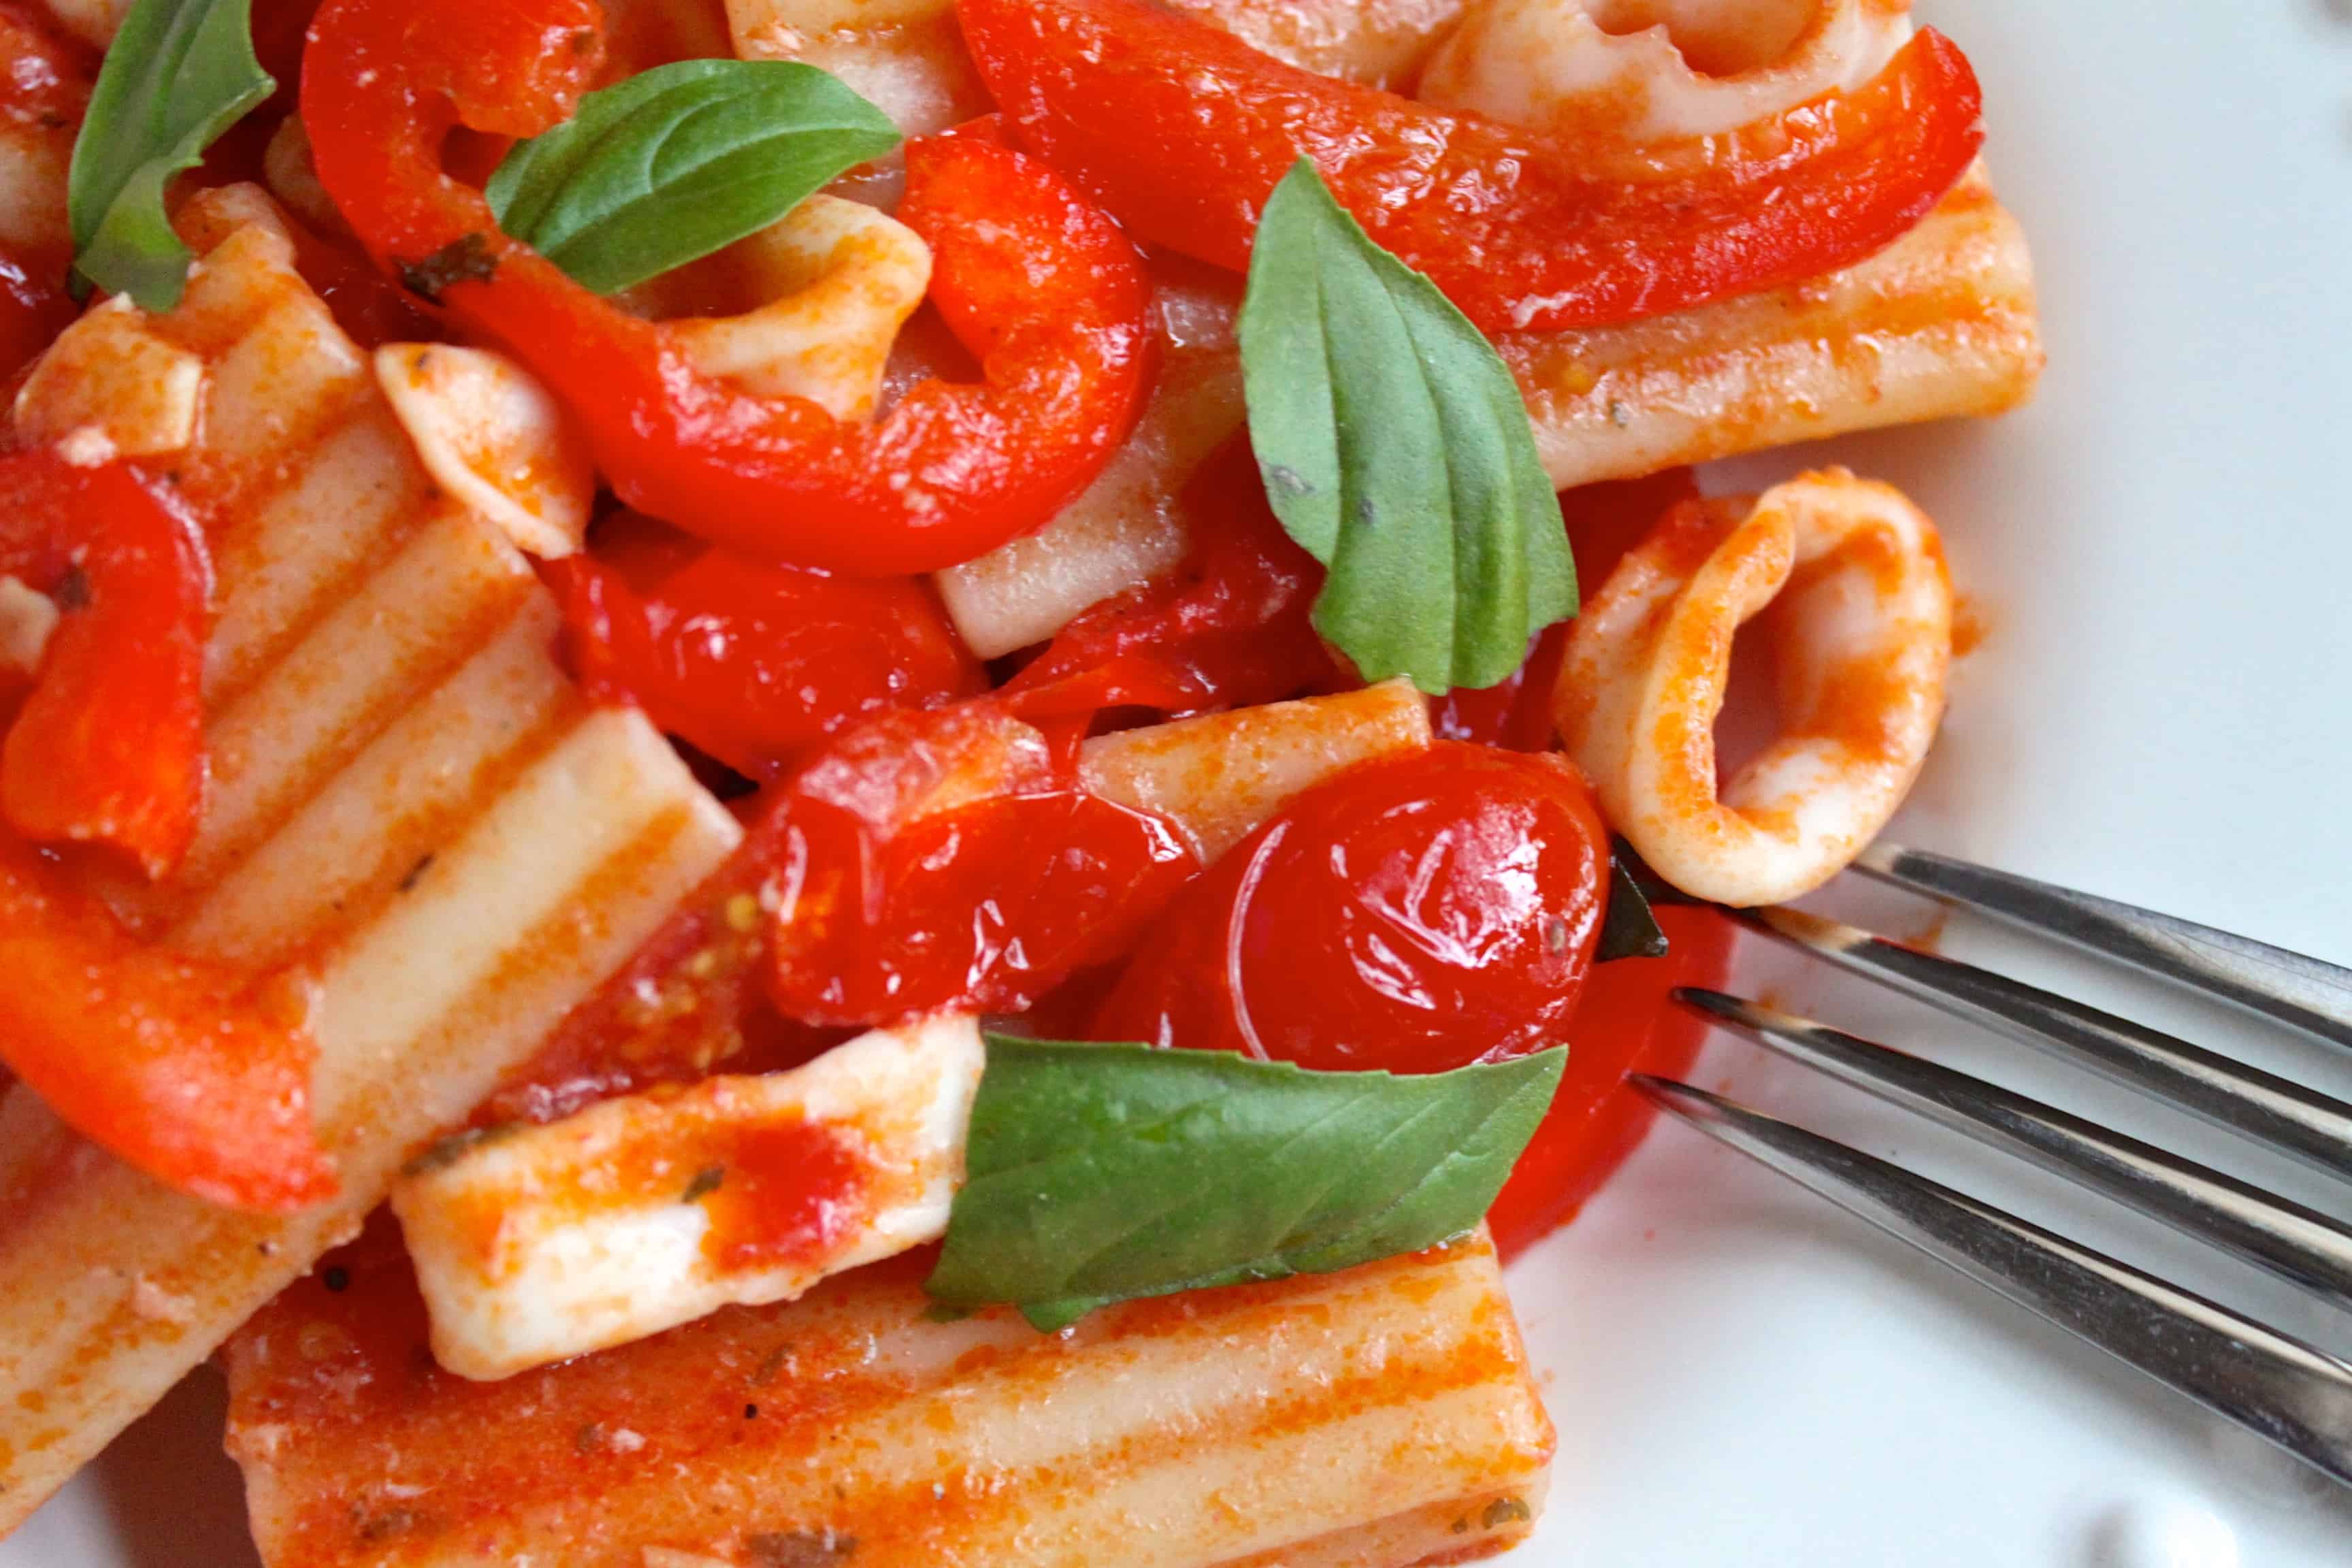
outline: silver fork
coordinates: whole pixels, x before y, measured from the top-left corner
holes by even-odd
[[[1681,1082],[1636,1074],[1634,1086],[1665,1110],[2341,1480],[2352,1485],[2352,1364],[2137,1268],[1891,1163]],[[1750,1001],[1712,991],[1683,990],[1676,998],[1717,1024],[1782,1056],[2074,1179],[2346,1308],[2352,1308],[2352,1226],[2210,1167],[1970,1076]],[[1791,909],[1733,911],[1751,929],[1842,968],[2051,1052],[2352,1183],[2352,1105],[2044,989]],[[1856,863],[1864,874],[2113,959],[2352,1051],[2352,971],[2165,915],[1924,852],[1880,845]]]

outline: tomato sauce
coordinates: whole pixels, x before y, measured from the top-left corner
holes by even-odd
[[[821,1124],[794,1120],[737,1130],[718,1148],[697,1178],[717,1184],[700,1199],[711,1221],[701,1247],[715,1267],[727,1271],[755,1270],[789,1263],[814,1264],[833,1251],[868,1216],[866,1163],[845,1139]]]

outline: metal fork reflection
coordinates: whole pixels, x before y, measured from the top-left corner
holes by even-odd
[[[2229,1418],[2340,1481],[2352,1485],[2352,1364],[2143,1270],[1891,1163],[1683,1083],[1637,1074],[1633,1084],[1662,1108]],[[2352,1308],[2352,1226],[2223,1173],[1989,1082],[1824,1026],[1716,991],[1682,991],[1676,997],[1715,1023],[1786,1058],[2078,1181],[2345,1308]],[[2352,1184],[2352,1104],[2038,987],[1790,909],[1732,911],[1752,930],[1888,987],[2061,1057]],[[1882,845],[1857,864],[1864,873],[2118,961],[2352,1050],[2352,971],[2164,915],[1937,856]]]

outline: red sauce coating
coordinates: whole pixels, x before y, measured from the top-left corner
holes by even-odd
[[[845,1139],[824,1125],[797,1120],[736,1130],[710,1163],[719,1184],[701,1200],[712,1222],[702,1248],[716,1267],[725,1270],[754,1270],[791,1262],[814,1262],[834,1250],[849,1232],[867,1220],[869,1205],[864,1201],[867,1163]]]
[[[1557,758],[1523,756],[1457,742],[1441,742],[1425,752],[1365,765],[1302,794],[1191,887],[1153,930],[1093,1026],[1095,1037],[1231,1050],[1320,1069],[1372,1068],[1426,1073],[1524,1054],[1550,1043],[1573,1010],[1601,923],[1608,849],[1605,829],[1582,780]]]

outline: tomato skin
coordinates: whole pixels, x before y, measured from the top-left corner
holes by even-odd
[[[769,997],[784,1016],[813,1026],[882,1025],[940,1010],[1018,1012],[1077,970],[1115,958],[1198,868],[1198,860],[1171,824],[1087,794],[1054,758],[1043,736],[984,701],[930,714],[894,714],[851,735],[793,782],[782,803],[784,833],[769,884],[775,891]]]
[[[923,584],[912,578],[845,578],[756,562],[691,541],[646,519],[625,513],[601,525],[593,550],[541,567],[566,612],[568,648],[576,671],[595,696],[635,701],[656,724],[751,778],[771,780],[824,739],[888,709],[930,706],[977,691],[982,677]]]
[[[1275,184],[1301,156],[1312,159],[1337,197],[1381,246],[1432,279],[1483,331],[1555,330],[1633,320],[1815,276],[1867,257],[1911,228],[1962,176],[1981,144],[1980,91],[1965,58],[1942,36],[1924,29],[1873,85],[1801,106],[1711,150],[1696,170],[1623,182],[1596,177],[1591,149],[1302,70],[1275,60],[1207,24],[1133,0],[961,0],[958,14],[976,63],[1022,143],[1046,157],[1144,239],[1238,271],[1245,263],[1258,213]]]
[[[1671,945],[1667,955],[1654,959],[1624,959],[1596,966],[1562,1037],[1570,1048],[1565,1073],[1550,1109],[1490,1212],[1487,1220],[1499,1247],[1509,1257],[1569,1221],[1643,1139],[1654,1121],[1654,1109],[1623,1081],[1635,1069],[1677,1079],[1686,1076],[1707,1034],[1707,1026],[1670,1001],[1672,990],[1684,986],[1721,988],[1727,974],[1737,931],[1730,920],[1709,909],[1660,906],[1655,912]]]
[[[27,263],[0,249],[0,380],[14,376],[32,363],[79,313],[66,289],[64,263],[53,261],[45,266]]]
[[[1094,1037],[1230,1051],[1317,1068],[1434,1072],[1525,1054],[1555,1043],[1584,982],[1604,910],[1609,840],[1588,789],[1563,762],[1442,742],[1421,753],[1362,765],[1300,795],[1189,889],[1155,925],[1093,1025]]]

